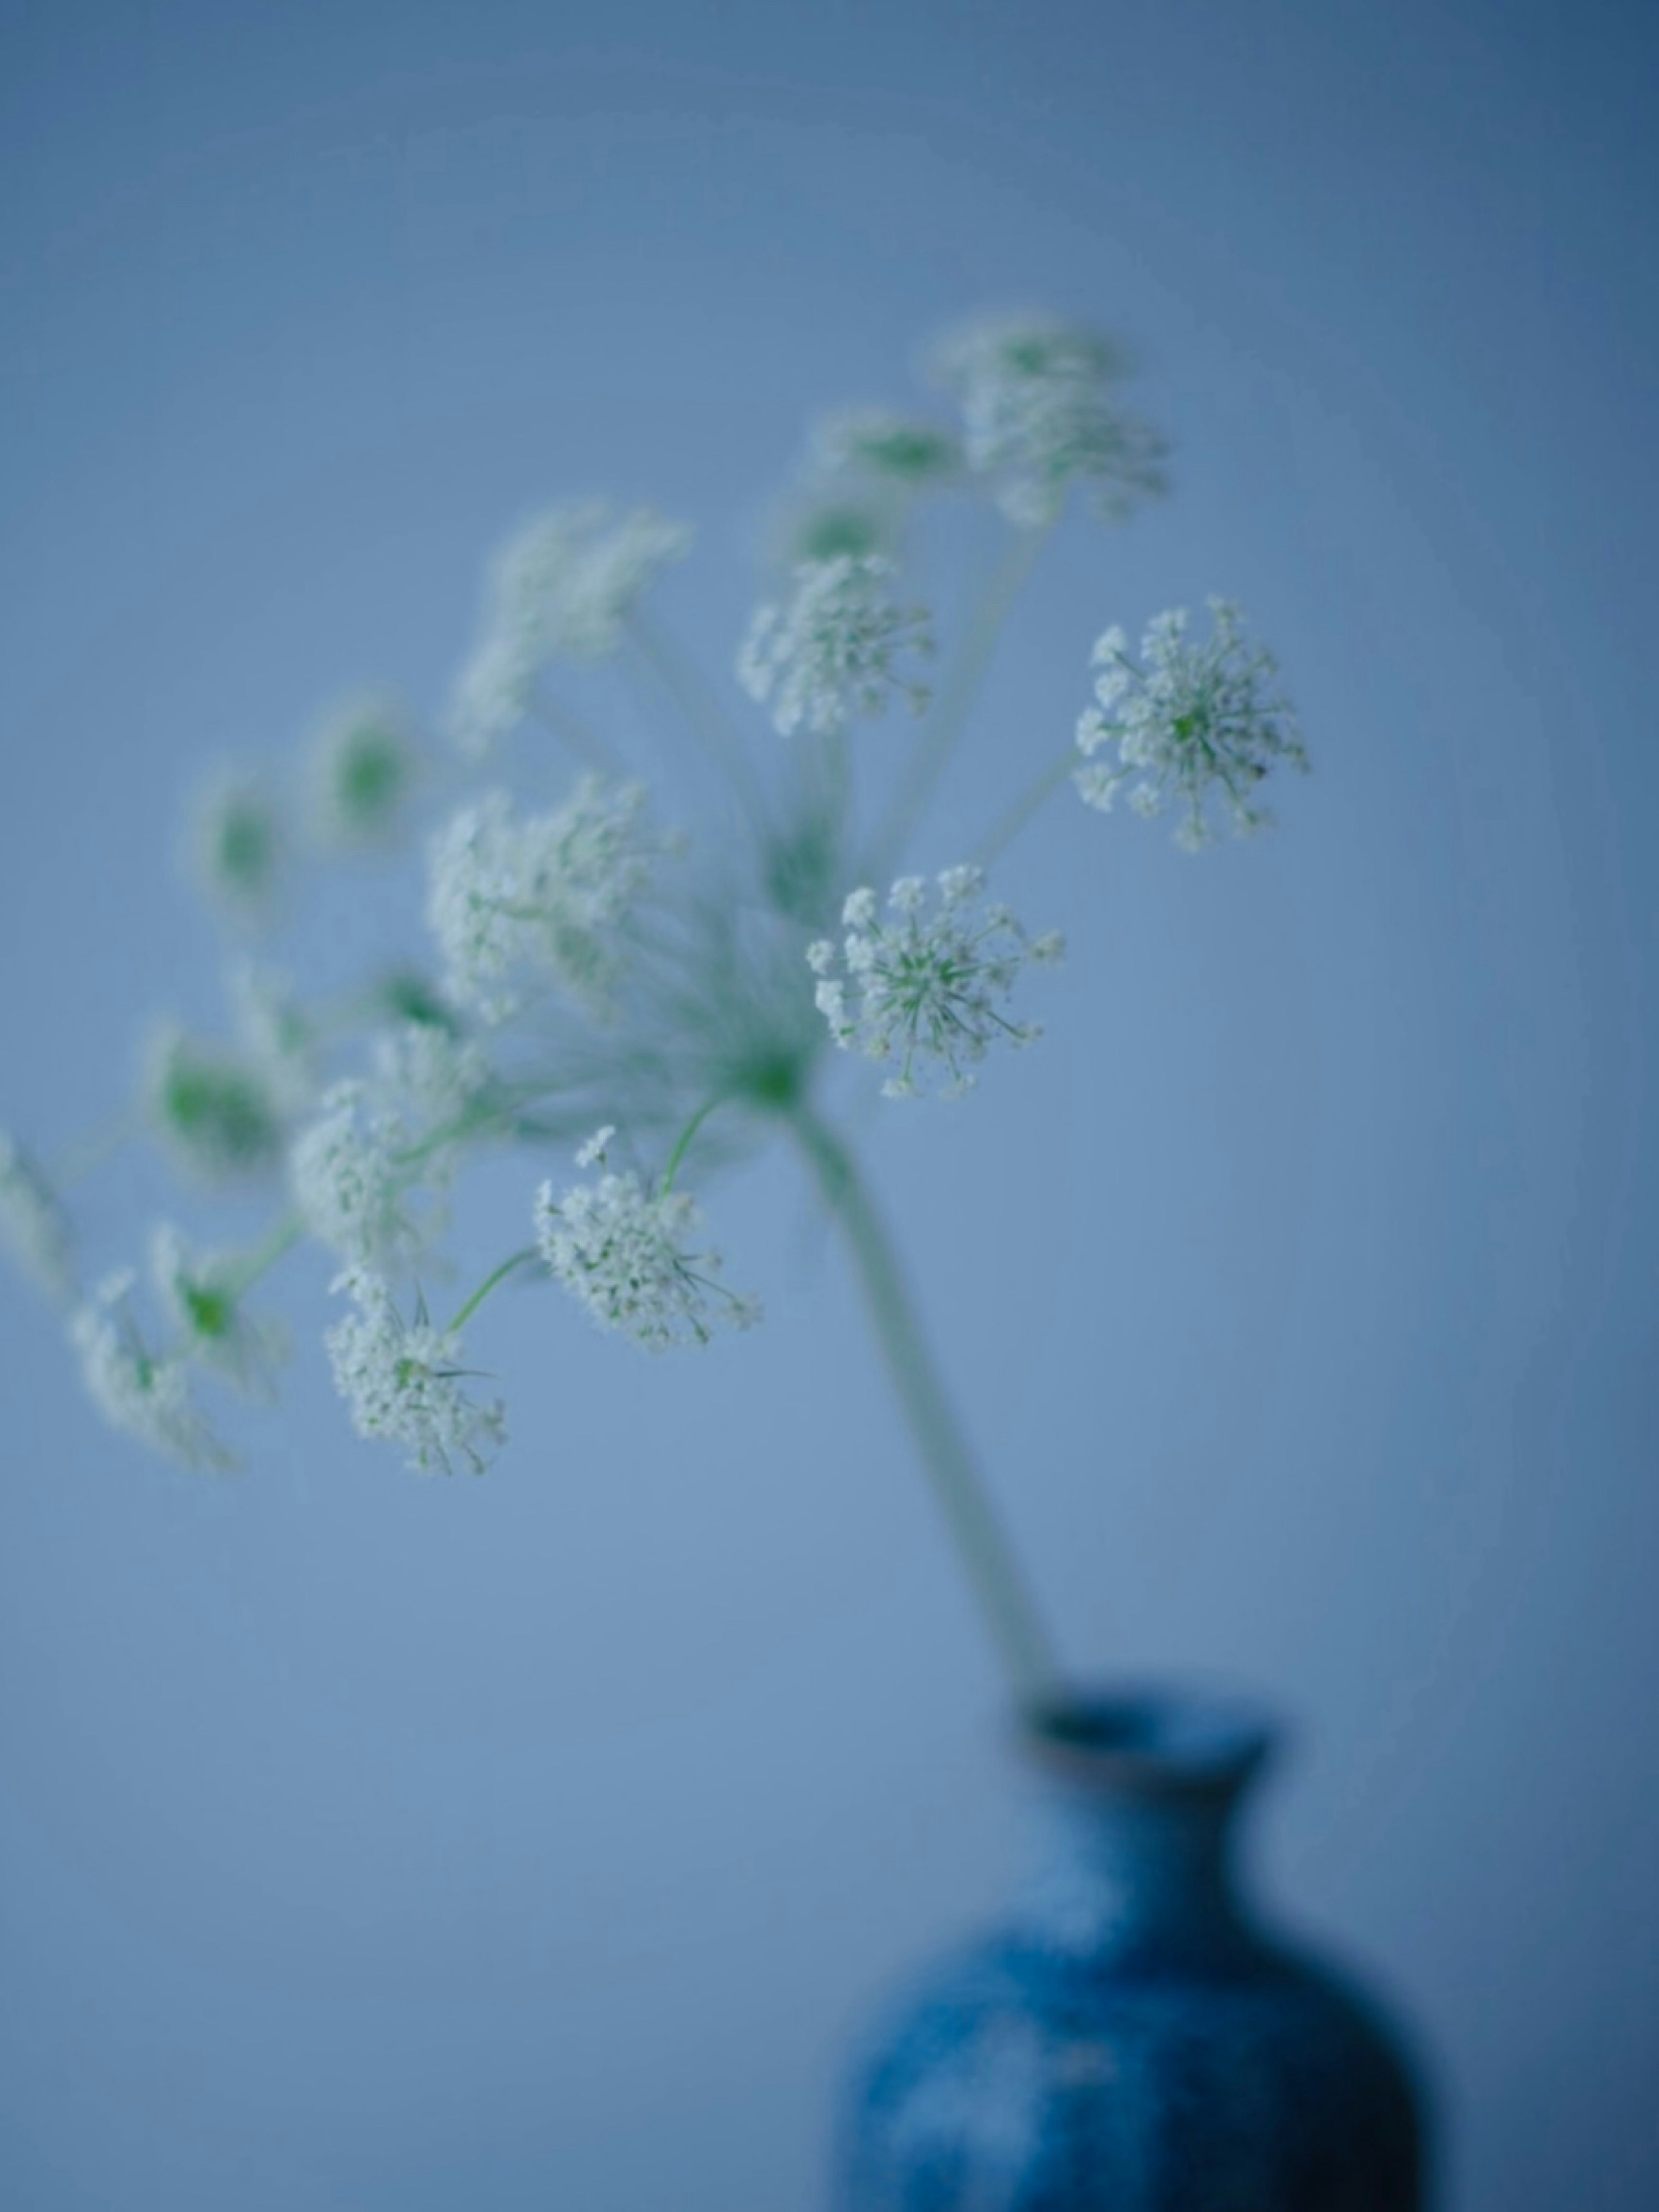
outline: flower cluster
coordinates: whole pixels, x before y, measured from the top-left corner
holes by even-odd
[[[234,1255],[197,1253],[173,1224],[162,1222],[153,1230],[150,1249],[151,1279],[185,1355],[198,1357],[246,1394],[264,1398],[270,1395],[272,1372],[288,1352],[287,1332],[275,1320],[247,1312],[240,1291],[241,1264]]]
[[[46,1295],[54,1299],[66,1299],[76,1289],[76,1273],[74,1238],[68,1215],[46,1176],[29,1153],[8,1133],[0,1129],[0,1234],[21,1268]]]
[[[922,877],[902,877],[891,886],[883,921],[874,890],[862,887],[847,897],[842,917],[846,933],[840,949],[829,939],[811,945],[806,957],[817,976],[817,1001],[836,1045],[880,1061],[899,1060],[898,1073],[883,1085],[884,1094],[899,1099],[918,1095],[917,1068],[930,1063],[944,1075],[943,1095],[959,1096],[975,1081],[969,1069],[999,1038],[1016,1047],[1031,1042],[1042,1033],[1036,1025],[1012,1022],[1000,1009],[1026,963],[1053,964],[1064,952],[1057,933],[1030,939],[1006,905],[975,909],[985,881],[979,868],[959,865],[938,876],[935,908],[927,912],[929,887]]]
[[[592,1010],[602,1009],[625,965],[623,927],[651,876],[652,860],[662,845],[641,828],[645,792],[637,783],[611,789],[592,775],[582,779],[562,808],[520,818],[507,793],[495,789],[459,811],[432,842],[428,867],[428,920],[443,959],[445,987],[455,1000],[495,1021],[515,1011],[519,998],[511,980],[519,969],[537,970]]]
[[[1288,703],[1275,689],[1276,662],[1267,649],[1246,643],[1239,608],[1224,599],[1212,598],[1212,635],[1206,643],[1188,642],[1187,610],[1170,610],[1153,618],[1144,634],[1139,663],[1130,657],[1125,632],[1114,625],[1094,647],[1096,702],[1079,719],[1076,744],[1085,762],[1073,779],[1086,802],[1109,810],[1119,790],[1128,783],[1127,804],[1142,816],[1153,817],[1172,805],[1183,811],[1176,841],[1188,850],[1197,850],[1213,838],[1206,804],[1215,798],[1241,835],[1267,826],[1273,817],[1255,802],[1255,791],[1276,760],[1306,769],[1308,758]],[[1093,757],[1115,747],[1116,761]]]
[[[896,570],[884,555],[846,556],[798,567],[793,596],[785,606],[771,602],[758,608],[736,665],[739,681],[757,703],[770,701],[774,726],[787,737],[804,726],[815,735],[834,734],[854,718],[874,719],[896,694],[918,712],[928,698],[926,687],[904,675],[897,664],[906,653],[930,653],[933,631],[926,608],[899,604],[890,587]]]
[[[325,1092],[318,1117],[295,1139],[289,1160],[293,1199],[310,1233],[350,1265],[393,1268],[413,1258],[422,1241],[405,1205],[410,1175],[401,1160],[405,1133],[395,1117],[373,1104],[363,1082],[346,1079]]]
[[[448,717],[451,733],[461,750],[477,758],[486,751],[527,713],[538,670],[549,661],[595,662],[610,658],[619,647],[627,619],[662,568],[690,550],[691,532],[645,507],[618,513],[605,501],[590,501],[555,507],[531,519],[500,548],[492,564],[479,640],[456,682]]]
[[[411,1473],[453,1473],[459,1460],[480,1474],[506,1438],[505,1408],[499,1401],[483,1405],[469,1398],[460,1386],[470,1371],[462,1366],[459,1334],[435,1328],[420,1304],[412,1322],[403,1320],[386,1279],[371,1268],[356,1266],[338,1276],[331,1288],[349,1293],[353,1310],[329,1329],[325,1340],[337,1389],[347,1402],[356,1432],[365,1438],[391,1442],[404,1448]]]
[[[258,769],[239,764],[225,764],[208,773],[195,793],[189,825],[189,851],[193,874],[210,901],[226,916],[243,923],[264,922],[272,912],[286,855],[287,838],[281,808],[266,777]]]
[[[843,410],[822,418],[813,431],[813,456],[825,475],[859,477],[910,493],[951,483],[959,473],[963,461],[960,443],[951,432],[922,417],[904,416],[882,407]]]
[[[690,1196],[669,1188],[649,1191],[636,1172],[606,1170],[594,1183],[568,1187],[556,1199],[551,1181],[543,1183],[535,1200],[534,1218],[538,1248],[551,1273],[574,1293],[599,1326],[624,1334],[653,1352],[689,1342],[707,1344],[717,1322],[746,1329],[761,1319],[759,1301],[732,1293],[719,1280],[723,1262],[718,1252],[689,1249],[702,1217]],[[616,1132],[608,1127],[597,1133],[577,1154],[579,1166],[605,1165],[607,1146]]]
[[[981,320],[952,335],[936,350],[933,367],[939,381],[958,396],[963,410],[968,464],[995,482],[1003,511],[1018,527],[1040,527],[1057,515],[1073,481],[1089,481],[1099,511],[1110,520],[1123,516],[1139,499],[1164,489],[1164,442],[1149,425],[1121,409],[1114,388],[1127,373],[1127,362],[1115,343],[1085,326],[1040,316],[1016,315]]]
[[[109,1275],[71,1316],[68,1330],[90,1395],[110,1424],[186,1468],[226,1473],[235,1464],[233,1455],[214,1434],[191,1399],[186,1367],[180,1355],[160,1356],[147,1346],[131,1310],[130,1297],[135,1278],[130,1268]]]
[[[340,702],[322,719],[313,737],[309,762],[312,818],[319,843],[337,848],[364,847],[390,841],[405,822],[420,768],[419,750],[409,713],[394,694],[371,690]]]
[[[273,1167],[281,1157],[284,1131],[284,1109],[264,1066],[253,1059],[198,1042],[176,1024],[162,1023],[152,1031],[145,1054],[143,1090],[149,1116],[160,1137],[184,1169],[210,1182],[257,1174]]]

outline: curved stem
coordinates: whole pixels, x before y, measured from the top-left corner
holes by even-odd
[[[532,1245],[516,1251],[494,1270],[466,1301],[450,1321],[445,1334],[453,1334],[460,1329],[493,1290],[514,1270],[541,1257],[538,1248]]]
[[[279,1216],[261,1243],[230,1271],[228,1279],[232,1297],[240,1298],[264,1273],[301,1240],[306,1232],[304,1220],[297,1211],[290,1210]]]
[[[919,1452],[1018,1698],[1030,1708],[1052,1691],[1057,1670],[1053,1651],[927,1346],[887,1231],[846,1145],[803,1103],[791,1110],[791,1127],[833,1217],[845,1235],[882,1355]]]
[[[1032,570],[1054,525],[1048,523],[1037,528],[1017,531],[1006,544],[985,586],[954,662],[945,678],[892,810],[872,854],[870,873],[878,880],[890,874],[921,815],[969,716],[1006,617]]]
[[[672,1188],[675,1177],[689,1147],[702,1123],[724,1100],[726,1094],[721,1092],[709,1098],[696,1110],[680,1133],[665,1170],[660,1186],[661,1194],[665,1196]]]

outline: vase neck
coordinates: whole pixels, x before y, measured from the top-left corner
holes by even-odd
[[[1170,1962],[1223,1954],[1251,1941],[1247,1915],[1235,1882],[1235,1849],[1241,1806],[1268,1749],[1268,1735],[1258,1720],[1194,1700],[1145,1694],[1061,1707],[1027,1735],[1026,1747],[1034,1754],[1028,1818],[1028,1863],[1015,1914],[1024,1934],[1054,1951]]]

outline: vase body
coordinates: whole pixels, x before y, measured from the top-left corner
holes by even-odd
[[[836,2212],[1419,2212],[1426,2203],[1420,2099],[1401,2045],[1370,2002],[1337,1975],[1272,1936],[1249,1913],[1234,1879],[1233,1847],[1240,1803],[1269,1752],[1270,1734],[1254,1715],[1218,1702],[1141,1694],[1058,1705],[1023,1731],[1032,1795],[1033,1849],[1027,1875],[1000,1923],[927,1972],[892,2007],[854,2066],[840,2123]]]

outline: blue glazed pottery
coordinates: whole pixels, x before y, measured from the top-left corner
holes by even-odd
[[[1027,1877],[1000,1924],[927,1973],[897,2002],[855,2067],[842,2118],[836,2200],[841,2212],[1418,2212],[1426,2202],[1420,2100],[1401,2045],[1367,1998],[1260,1924],[1238,1892],[1232,1865],[1239,1808],[1271,1750],[1271,1729],[1234,1704],[1148,1692],[1072,1700],[1033,1716],[1020,1744],[1033,1786],[1034,1848]]]

